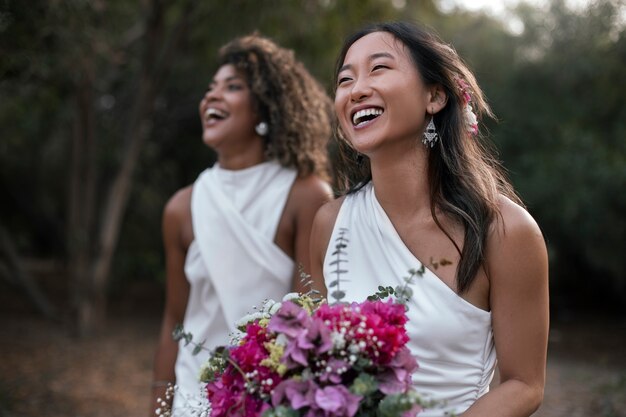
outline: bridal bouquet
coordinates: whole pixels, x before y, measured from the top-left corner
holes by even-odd
[[[359,303],[337,302],[331,305],[310,295],[289,294],[280,302],[268,300],[255,313],[243,318],[238,324],[241,333],[231,345],[215,349],[201,371],[201,380],[206,383],[207,396],[211,404],[211,417],[293,417],[414,416],[420,411],[421,399],[411,386],[411,373],[419,366],[406,345],[408,338],[405,328],[407,320],[405,305],[396,299],[385,301],[379,295]],[[387,295],[394,290],[380,287],[381,294]]]

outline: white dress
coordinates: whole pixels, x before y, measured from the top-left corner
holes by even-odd
[[[191,210],[195,240],[191,244],[186,255],[185,273],[190,285],[189,297],[183,325],[186,331],[192,333],[195,342],[205,341],[206,348],[227,344],[238,319],[251,312],[267,298],[279,300],[290,290],[295,266],[293,260],[274,244],[275,235],[290,191],[296,177],[296,171],[282,167],[277,162],[266,162],[249,168],[235,171],[225,170],[217,164],[201,173],[193,186]],[[193,356],[194,344],[186,345],[181,340],[175,367],[177,386],[173,407],[174,416],[197,415],[197,411],[207,407],[206,394],[198,379],[201,366],[209,356],[207,350]]]
[[[437,401],[437,406],[422,411],[418,417],[444,417],[446,412],[462,413],[481,396],[488,392],[496,362],[491,322],[491,313],[476,307],[459,296],[430,270],[426,269],[426,273],[412,285],[413,296],[409,303],[407,330],[410,338],[409,346],[418,363],[419,367],[412,377],[416,390],[427,398]],[[376,198],[372,182],[353,194],[346,196],[338,214],[324,262],[324,276],[327,287],[336,278],[334,265],[329,264],[338,257],[332,254],[341,235],[347,240],[346,255],[341,257],[348,262],[341,262],[342,269],[348,271],[340,276],[348,282],[341,282],[341,290],[346,291],[346,301],[362,301],[377,291],[379,285],[396,287],[407,276],[410,269],[418,269],[422,264],[404,244],[384,210]]]

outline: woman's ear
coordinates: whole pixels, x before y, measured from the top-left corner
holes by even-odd
[[[430,92],[428,108],[431,114],[435,114],[445,107],[447,103],[448,98],[446,93],[444,89],[438,83],[430,87]]]

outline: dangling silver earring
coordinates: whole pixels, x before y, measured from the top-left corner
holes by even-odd
[[[434,122],[434,116],[432,116],[423,134],[422,144],[423,144],[432,148],[439,138],[436,129]]]
[[[262,121],[255,126],[255,130],[258,135],[261,136],[265,136],[268,134],[269,128],[267,123]]]

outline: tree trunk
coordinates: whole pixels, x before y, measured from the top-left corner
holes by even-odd
[[[96,331],[105,324],[106,312],[106,297],[108,280],[112,261],[119,235],[124,214],[130,194],[132,183],[132,176],[145,140],[151,132],[151,125],[149,121],[150,108],[153,100],[151,90],[150,80],[142,80],[142,87],[138,96],[136,106],[138,113],[142,114],[138,121],[132,124],[129,131],[130,143],[128,150],[125,154],[123,163],[111,187],[101,221],[97,254],[94,261],[92,269],[94,301],[94,321],[93,326]]]
[[[95,146],[95,137],[93,88],[94,76],[91,63],[87,57],[82,66],[82,77],[77,86],[76,97],[76,114],[74,128],[73,148],[70,175],[70,186],[68,220],[68,257],[70,278],[72,283],[70,287],[70,295],[72,315],[75,319],[75,330],[80,336],[88,333],[92,325],[93,315],[90,307],[93,303],[93,296],[91,280],[90,267],[93,245],[93,217],[95,206],[96,169]]]
[[[173,61],[172,55],[187,26],[187,21],[193,8],[193,2],[189,1],[186,5],[177,26],[164,43],[163,28],[164,6],[162,0],[153,0],[149,3],[151,8],[146,30],[146,45],[139,82],[139,89],[125,136],[128,147],[124,155],[122,165],[115,178],[109,191],[101,219],[96,253],[91,270],[93,302],[88,313],[88,318],[93,321],[84,329],[90,333],[100,331],[106,319],[108,285],[111,266],[118,240],[123,218],[132,188],[132,177],[144,144],[152,129],[153,105],[156,87],[164,77],[166,70]]]

